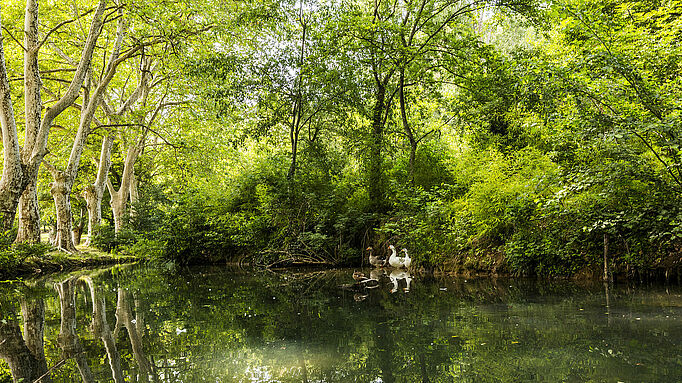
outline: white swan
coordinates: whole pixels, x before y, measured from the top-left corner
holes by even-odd
[[[390,257],[388,261],[391,266],[395,268],[409,268],[411,264],[411,259],[408,254],[406,249],[402,248],[402,252],[404,252],[404,256],[398,257],[394,245],[390,245],[389,248],[392,252]]]
[[[402,262],[398,256],[397,258],[397,253],[395,248],[393,245],[389,245],[389,249],[391,250],[391,254],[388,260],[388,262],[390,266],[395,268],[399,268],[402,266]]]
[[[405,268],[409,269],[411,265],[411,259],[409,256],[406,248],[403,248],[402,251],[405,254],[403,260],[404,258],[403,264]]]

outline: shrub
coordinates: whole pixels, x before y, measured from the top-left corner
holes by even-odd
[[[105,225],[101,225],[95,228],[93,237],[91,242],[93,247],[107,252],[114,253],[119,252],[122,248],[133,245],[136,241],[136,237],[135,233],[127,229],[123,229],[118,233],[116,233],[113,227]]]

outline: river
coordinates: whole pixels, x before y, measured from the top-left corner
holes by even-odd
[[[112,268],[46,276],[41,279],[0,283],[0,382],[23,378],[29,382],[45,374],[54,382],[536,382],[682,382],[682,289],[678,286],[629,284],[610,286],[599,283],[521,279],[471,279],[374,272],[379,285],[370,289],[339,287],[354,283],[353,270],[249,271],[215,267],[170,270],[141,266],[119,266]]]

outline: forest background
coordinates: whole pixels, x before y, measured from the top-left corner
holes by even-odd
[[[234,262],[271,266],[299,264],[366,265],[364,249],[369,246],[384,254],[389,243],[408,248],[417,268],[479,273],[560,276],[600,275],[606,266],[617,275],[680,275],[682,235],[680,136],[682,9],[681,1],[377,0],[234,1],[10,0],[1,5],[0,78],[3,172],[0,184],[0,264],[7,270],[53,249],[74,254],[90,246],[109,252],[180,264]]]

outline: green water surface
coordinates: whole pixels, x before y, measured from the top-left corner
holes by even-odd
[[[135,266],[51,276],[40,280],[0,284],[0,357],[0,381],[11,381],[9,361],[8,350],[22,350],[19,331],[44,327],[43,334],[24,341],[28,346],[39,337],[52,382],[101,382],[597,382],[682,382],[682,289],[678,286],[654,285],[614,285],[516,279],[483,279],[443,278],[376,271],[371,275],[380,281],[376,289],[342,288],[338,286],[353,283],[353,270],[248,271],[214,267],[172,271]]]

